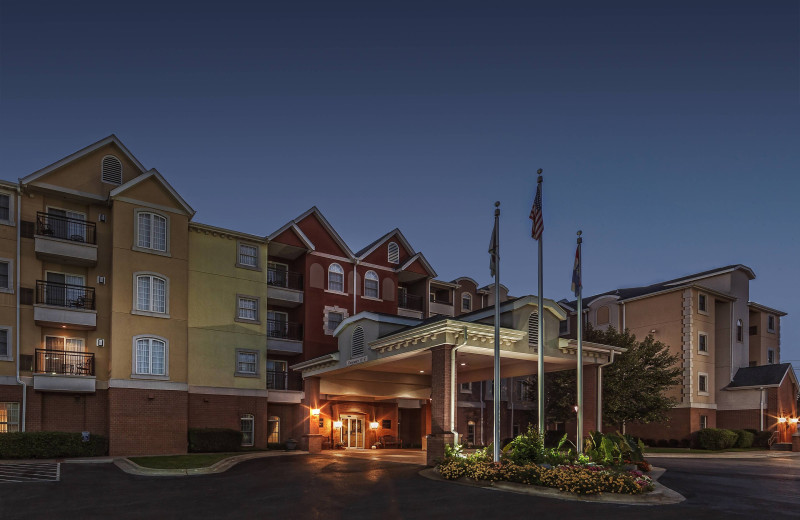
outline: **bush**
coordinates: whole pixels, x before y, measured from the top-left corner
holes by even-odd
[[[662,447],[664,448],[669,447],[669,442],[665,439],[661,439],[656,442],[657,447]]]
[[[544,443],[545,447],[550,448],[557,447],[562,439],[567,433],[563,431],[553,430],[546,430],[544,437]]]
[[[720,450],[730,448],[735,446],[738,438],[737,434],[730,430],[711,428],[706,428],[697,432],[697,442],[700,449],[713,450]]]
[[[676,439],[669,439],[668,443],[669,447],[674,448],[680,447],[679,446],[680,442]]]
[[[503,449],[503,455],[516,464],[537,463],[542,462],[544,451],[544,444],[543,439],[536,428],[529,426],[527,432],[516,437],[507,445]]]
[[[230,452],[237,451],[241,448],[242,440],[242,432],[233,429],[213,428],[190,428],[188,432],[188,448],[190,452]]]
[[[0,459],[35,459],[73,457],[102,456],[108,453],[108,439],[103,436],[91,434],[88,442],[82,442],[82,433],[52,432],[13,432],[0,435]]]
[[[770,444],[768,444],[773,432],[771,431],[758,431],[755,436],[752,446],[755,447],[768,448]]]
[[[601,464],[606,466],[610,465],[614,466],[624,464],[636,463],[643,460],[642,447],[644,445],[636,441],[632,436],[615,433],[604,434],[600,432],[592,431],[586,441],[586,454],[591,461],[597,464]]]
[[[732,430],[737,436],[737,440],[735,444],[735,448],[751,448],[755,439],[755,434],[745,430]]]
[[[679,440],[679,447],[682,448],[689,448],[691,443],[690,439],[686,438],[684,438]]]

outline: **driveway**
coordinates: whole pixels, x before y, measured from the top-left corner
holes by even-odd
[[[421,466],[413,461],[397,462],[362,452],[257,459],[241,463],[225,473],[192,477],[144,477],[125,474],[112,464],[61,464],[61,482],[0,483],[0,519],[165,518],[240,518],[247,517],[345,519],[378,518],[558,518],[597,518],[642,519],[679,518],[683,520],[699,518],[781,518],[794,517],[800,506],[799,458],[778,458],[756,461],[677,459],[656,460],[656,464],[669,468],[661,482],[687,496],[687,502],[673,506],[623,506],[569,502],[426,480],[417,474]]]

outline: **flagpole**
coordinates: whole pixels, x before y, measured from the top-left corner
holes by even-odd
[[[581,254],[582,234],[582,230],[577,232],[578,237],[577,239],[579,270],[580,279],[577,288],[577,390],[577,426],[576,449],[579,454],[583,452],[583,444],[582,440],[583,430],[583,416],[584,412],[583,401],[583,352],[582,348],[583,342],[582,338],[583,330],[582,305],[582,258]]]
[[[542,436],[545,431],[545,414],[544,381],[544,354],[543,350],[544,336],[543,289],[543,236],[539,236],[538,245],[538,301],[537,303],[538,321],[537,358],[538,412],[538,430]],[[543,179],[542,175],[543,169],[537,171],[538,177],[537,181],[538,187],[541,191]]]
[[[500,336],[499,332],[500,322],[500,311],[499,307],[500,301],[499,272],[500,257],[499,252],[499,229],[500,201],[495,202],[495,210],[494,214],[495,218],[494,226],[495,242],[495,314],[494,318],[495,322],[494,341],[494,369],[493,392],[493,458],[494,462],[500,462],[500,445],[501,441],[500,436]]]

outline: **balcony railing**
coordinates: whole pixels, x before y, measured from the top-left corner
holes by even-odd
[[[280,390],[302,391],[302,378],[299,373],[280,371],[267,370],[267,389]]]
[[[42,349],[35,349],[35,361],[34,372],[41,373],[64,375],[74,375],[95,376],[94,354],[56,350]]]
[[[408,293],[404,291],[398,291],[398,306],[401,308],[418,311],[423,311],[423,298],[419,296]]]
[[[436,303],[446,305],[453,305],[453,303],[449,299],[436,297],[435,296],[431,296],[430,301],[432,303]]]
[[[92,244],[96,244],[96,227],[95,223],[80,219],[50,214],[43,212],[37,212],[36,233],[38,235],[46,236],[83,243]]]
[[[95,289],[92,287],[38,280],[36,283],[36,303],[74,309],[95,310]]]
[[[285,288],[296,290],[303,290],[303,275],[299,273],[276,269],[272,268],[268,268],[267,273],[268,280],[267,281],[269,286]]]
[[[294,340],[303,340],[303,329],[302,324],[295,323],[278,320],[267,320],[267,335],[271,338]]]

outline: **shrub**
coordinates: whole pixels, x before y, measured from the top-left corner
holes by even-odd
[[[567,435],[564,431],[550,430],[546,430],[544,437],[544,445],[549,448],[558,446],[563,437]]]
[[[720,450],[730,448],[736,445],[738,435],[732,431],[724,429],[707,428],[700,430],[697,434],[697,439],[698,445],[701,449],[712,450]]]
[[[106,455],[108,451],[108,439],[103,436],[91,434],[88,442],[82,442],[82,433],[54,432],[13,432],[0,435],[0,459],[16,459],[77,457],[98,456]]]
[[[516,437],[507,445],[503,449],[504,456],[516,464],[535,463],[543,462],[544,444],[543,439],[536,428],[529,425],[527,432]]]
[[[190,428],[188,432],[188,448],[190,452],[228,452],[237,451],[241,448],[242,438],[242,432],[233,429],[213,428]]]
[[[674,448],[680,447],[679,446],[679,441],[676,439],[669,439],[668,443],[669,447]]]
[[[656,446],[659,447],[669,447],[669,442],[665,439],[660,439],[656,442]]]
[[[769,447],[769,440],[774,432],[766,430],[767,431],[758,431],[755,436],[752,446],[756,447],[767,448]]]
[[[643,460],[642,447],[632,436],[615,433],[604,434],[600,432],[591,432],[586,441],[586,454],[593,463],[605,465],[617,465],[629,463],[636,463]]]
[[[755,434],[745,430],[732,430],[737,435],[737,439],[735,445],[736,448],[751,448],[755,439]]]
[[[682,448],[689,448],[690,446],[690,439],[686,438],[684,438],[679,440],[679,447]]]

